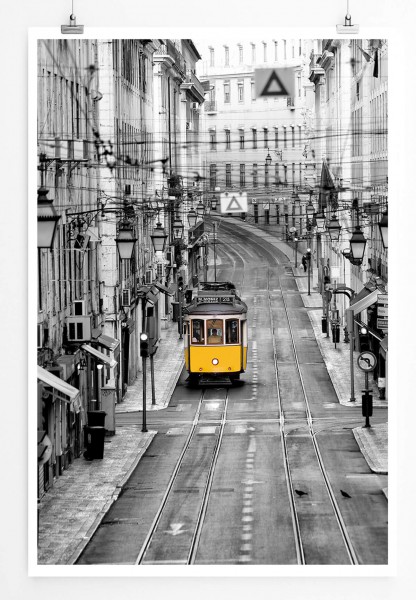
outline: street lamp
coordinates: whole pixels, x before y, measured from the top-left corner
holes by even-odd
[[[101,410],[101,395],[102,377],[102,373],[103,365],[98,363],[97,367],[98,373],[97,382],[97,386],[98,410]]]
[[[324,214],[322,210],[318,213],[317,212],[315,219],[318,231],[320,232],[324,231],[326,219]]]
[[[177,240],[182,239],[183,235],[184,227],[182,220],[178,217],[174,218],[173,229],[174,239]]]
[[[52,248],[57,225],[60,218],[53,206],[53,200],[46,198],[49,190],[42,186],[38,190],[38,208],[37,215],[38,227],[37,244],[38,248]]]
[[[387,209],[386,209],[378,225],[384,249],[388,249],[388,213]]]
[[[269,151],[269,147],[268,149],[268,153],[266,157],[265,162],[266,166],[270,166],[272,162],[272,159]]]
[[[340,230],[341,232],[341,226],[335,214],[333,214],[327,226],[331,241],[335,242],[339,240]]]
[[[165,248],[167,237],[165,230],[159,221],[150,236],[155,252],[163,252]]]
[[[202,219],[205,213],[205,209],[202,201],[200,200],[196,208],[196,210],[197,216],[199,220]]]
[[[196,225],[197,219],[197,214],[195,210],[193,209],[191,209],[188,213],[187,217],[188,221],[189,227],[192,228]]]
[[[137,240],[137,238],[133,237],[133,228],[127,223],[121,223],[119,229],[118,236],[115,240],[119,251],[120,259],[125,260],[131,259],[135,243]]]
[[[211,208],[212,210],[216,210],[218,201],[216,196],[214,195],[211,200]]]
[[[354,231],[350,240],[350,246],[351,262],[357,265],[361,265],[363,260],[366,244],[366,240],[360,226],[357,225],[355,231]]]

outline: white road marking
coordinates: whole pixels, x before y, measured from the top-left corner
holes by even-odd
[[[170,525],[171,530],[166,530],[165,533],[174,536],[181,534],[185,532],[185,530],[182,530],[182,528],[184,524],[182,523],[174,523]]]

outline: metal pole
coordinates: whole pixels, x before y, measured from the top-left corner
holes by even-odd
[[[351,391],[350,402],[355,402],[356,400],[355,396],[354,381],[354,342],[355,338],[354,331],[354,314],[352,310],[347,309],[346,313],[347,319],[347,326],[349,330],[350,338],[350,379]]]
[[[312,257],[308,256],[308,296],[312,295],[311,294],[310,291],[310,281],[311,263],[311,258]]]
[[[213,239],[214,251],[214,280],[216,283],[217,279],[216,262],[216,235],[217,225],[215,222],[213,226],[214,228],[214,235]]]
[[[365,420],[365,428],[370,428],[371,426],[368,413],[368,399],[367,401],[367,408]],[[368,372],[365,372],[365,393],[367,396],[369,391],[368,386]]]
[[[295,268],[297,268],[298,249],[298,238],[295,238]]]
[[[183,297],[183,292],[179,291],[178,297],[179,301],[179,334],[180,332],[179,339],[182,340],[183,338],[183,317],[182,313]]]
[[[155,390],[155,386],[154,367],[154,358],[152,353],[150,356],[151,380],[152,398],[152,405],[156,404]]]
[[[142,358],[143,372],[143,406],[142,427],[142,432],[147,432],[146,417],[146,358],[144,357]]]

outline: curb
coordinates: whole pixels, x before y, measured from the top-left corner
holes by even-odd
[[[93,535],[98,528],[111,506],[117,499],[122,490],[150,444],[157,432],[151,430],[139,453],[128,470],[124,475],[121,480],[116,486],[109,500],[107,500],[102,508],[95,518],[91,526],[76,547],[65,564],[73,566],[91,539]]]
[[[388,469],[387,469],[379,463],[377,465],[377,459],[374,459],[374,452],[372,457],[367,449],[366,439],[361,435],[360,427],[352,430],[357,443],[368,465],[373,472],[382,475],[388,475]]]

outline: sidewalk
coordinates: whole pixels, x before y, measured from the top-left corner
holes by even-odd
[[[56,481],[54,485],[41,500],[39,507],[39,532],[38,565],[69,565],[74,564],[113,502],[117,499],[118,495],[155,435],[155,431],[141,432],[141,425],[117,426],[117,414],[134,411],[142,409],[142,373],[128,389],[124,401],[116,406],[116,435],[105,438],[104,456],[102,460],[87,461],[82,457],[77,459]],[[157,410],[167,406],[181,372],[183,364],[183,342],[178,340],[177,323],[169,322],[168,326],[162,333],[162,341],[154,359],[156,406],[151,405],[150,368],[148,375],[147,410]]]
[[[302,267],[294,268],[295,260],[293,247],[275,236],[282,235],[278,226],[267,226],[258,227],[238,219],[238,227],[246,230],[270,243],[285,254],[291,264],[304,305],[307,308],[316,339],[339,401],[342,405],[350,407],[361,406],[361,390],[364,389],[365,375],[356,367],[356,361],[359,353],[354,350],[354,370],[355,402],[350,402],[350,345],[342,341],[342,335],[336,349],[331,338],[322,333],[321,327],[322,307],[322,298],[317,289],[317,270],[313,269],[310,287],[311,296],[308,295],[308,282],[307,275]],[[386,410],[386,423],[373,425],[369,428],[358,427],[353,429],[353,433],[363,455],[372,471],[381,474],[388,474],[388,428],[387,423],[388,411]],[[373,388],[373,405],[375,409],[387,409],[388,401],[379,399],[377,387],[370,381],[370,388]],[[298,249],[298,265],[303,253]]]

